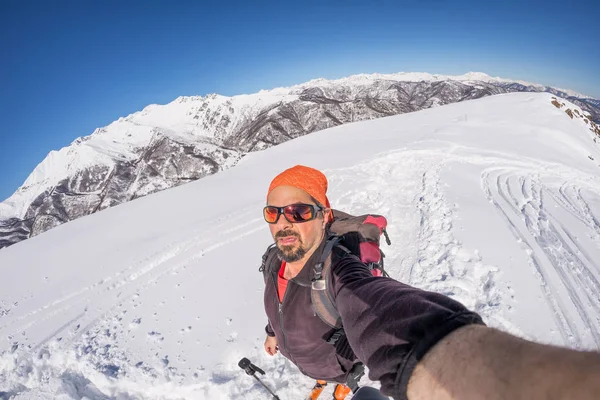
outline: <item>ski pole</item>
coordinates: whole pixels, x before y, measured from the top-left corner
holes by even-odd
[[[281,400],[264,382],[263,383],[257,375],[256,377],[256,371],[263,375],[266,373],[258,367],[250,362],[250,360],[244,357],[239,361],[238,366],[246,372],[247,374],[252,376],[256,380],[272,395],[274,400]]]

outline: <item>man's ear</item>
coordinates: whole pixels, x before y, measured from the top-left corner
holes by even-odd
[[[333,214],[331,209],[327,209],[323,211],[323,229],[325,229],[328,223],[329,224],[333,219]]]

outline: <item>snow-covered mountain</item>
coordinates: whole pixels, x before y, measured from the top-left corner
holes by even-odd
[[[181,97],[166,105],[152,105],[139,112],[120,119],[88,136],[77,139],[69,146],[50,153],[11,197],[0,204],[0,248],[13,244],[71,220],[151,193],[182,184],[232,167],[247,153],[263,149],[312,132],[347,123],[399,114],[500,93],[520,91],[547,91],[576,103],[593,120],[600,121],[600,105],[598,101],[578,94],[533,84],[490,77],[481,73],[471,73],[461,76],[447,76],[418,73],[358,75],[332,81],[320,79],[288,88],[279,88],[254,94],[229,97],[214,95],[203,97]]]
[[[447,294],[480,313],[489,325],[535,340],[577,348],[600,349],[600,149],[598,134],[580,107],[549,94],[515,93],[489,97],[387,118],[349,124],[318,132],[244,157],[235,167],[192,183],[156,193],[74,221],[0,251],[0,398],[17,400],[62,399],[115,399],[260,400],[269,396],[236,365],[244,355],[267,371],[264,379],[282,399],[303,398],[313,383],[282,357],[267,357],[263,349],[265,317],[262,302],[263,277],[258,270],[261,256],[271,239],[261,214],[270,180],[280,171],[298,163],[322,169],[330,179],[329,197],[334,207],[356,214],[374,212],[387,216],[392,245],[383,247],[390,276],[415,286]]]

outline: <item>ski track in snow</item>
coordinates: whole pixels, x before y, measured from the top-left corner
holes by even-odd
[[[454,208],[447,200],[440,174],[450,162],[481,164],[481,193],[504,220],[525,254],[552,311],[561,337],[573,347],[582,347],[585,334],[600,348],[600,272],[575,237],[546,205],[550,199],[586,227],[592,240],[600,239],[600,223],[591,210],[582,188],[600,195],[600,187],[591,179],[556,180],[570,172],[554,173],[552,165],[543,165],[538,161],[516,160],[506,155],[491,152],[483,158],[481,150],[470,156],[468,149],[455,147],[451,151],[406,149],[385,153],[351,168],[326,170],[330,183],[330,195],[336,207],[354,213],[376,212],[388,217],[392,247],[382,244],[388,272],[395,278],[421,288],[446,294],[480,313],[489,324],[518,334],[520,330],[503,317],[510,290],[504,286],[497,266],[487,264],[477,250],[465,247],[453,234]],[[29,389],[36,388],[50,397],[61,388],[73,399],[107,400],[146,399],[151,386],[154,399],[263,399],[268,395],[252,378],[242,373],[233,359],[208,372],[196,365],[195,383],[181,383],[190,376],[169,366],[169,355],[162,356],[157,364],[134,363],[134,358],[118,347],[117,338],[128,333],[124,320],[128,311],[142,304],[144,292],[210,252],[266,228],[261,218],[255,218],[258,203],[213,221],[205,221],[207,226],[182,239],[176,239],[161,249],[145,256],[94,284],[66,295],[25,315],[13,318],[10,305],[0,304],[0,330],[16,332],[35,328],[37,324],[69,311],[83,310],[44,340],[29,348],[19,345],[0,355],[0,381],[21,383],[8,389],[0,387],[0,398],[26,399]],[[313,381],[304,377],[283,357],[268,358],[258,345],[247,355],[268,373],[262,380],[275,390],[282,399],[297,398],[309,390]],[[161,332],[147,332],[147,340],[163,341]],[[557,293],[565,290],[571,303]],[[133,319],[128,326],[133,331],[138,320]],[[333,391],[331,384],[323,396]]]
[[[502,327],[506,330],[516,329],[500,318],[497,312],[502,300],[501,293],[496,286],[496,275],[498,268],[484,263],[477,250],[464,248],[458,240],[452,234],[453,211],[448,204],[440,187],[439,177],[441,166],[437,165],[424,172],[422,176],[422,188],[418,202],[418,207],[420,212],[419,251],[418,259],[412,268],[410,283],[416,286],[432,291],[441,293],[453,298],[482,315],[487,322]]]
[[[364,192],[349,192],[350,202],[336,196],[336,203],[348,204],[345,208],[357,213],[375,210],[387,217],[390,225],[388,229],[392,242],[389,252],[382,241],[382,249],[386,255],[385,262],[391,276],[414,286],[448,295],[480,313],[490,322],[507,330],[516,330],[513,326],[496,315],[496,310],[501,300],[494,279],[497,268],[483,263],[477,251],[465,248],[452,236],[452,211],[448,205],[440,186],[439,173],[445,162],[444,153],[435,151],[411,151],[394,152],[377,158],[372,161],[344,171],[341,181],[346,180],[356,186],[356,178],[360,176],[360,181],[369,182]],[[386,191],[369,191],[369,185],[373,188],[385,187]],[[414,218],[407,224],[416,210],[419,219]],[[405,234],[397,233],[398,229],[404,229]],[[340,180],[340,176],[334,174],[335,179]]]
[[[222,228],[229,225],[238,218],[247,220],[247,214],[243,214],[223,217],[220,221],[210,224],[211,228],[198,233],[185,241],[171,243],[163,249],[143,258],[122,270],[110,276],[101,279],[98,283],[69,294],[38,309],[7,323],[0,325],[0,329],[10,328],[14,331],[19,331],[27,329],[40,322],[51,318],[83,303],[96,303],[105,296],[108,291],[119,290],[117,303],[121,303],[130,297],[159,281],[162,275],[173,273],[207,253],[259,230],[264,229],[263,219],[257,218],[239,224],[235,224],[235,228]],[[118,304],[110,304],[98,309],[101,314],[108,313]],[[95,325],[98,320],[93,320],[90,325]],[[44,313],[43,317],[39,319],[38,314]],[[42,342],[38,347],[46,343]]]
[[[174,273],[208,253],[264,228],[264,221],[260,218],[248,218],[249,214],[255,216],[256,205],[207,223],[210,228],[201,230],[185,240],[173,242],[156,252],[142,258],[118,272],[102,279],[98,283],[69,294],[25,315],[9,321],[1,321],[0,329],[16,332],[34,328],[37,323],[42,322],[85,304],[85,310],[33,347],[25,349],[15,343],[10,352],[0,355],[0,378],[4,378],[7,372],[17,381],[22,380],[26,385],[5,393],[0,386],[0,399],[9,398],[28,391],[28,387],[46,383],[53,376],[59,376],[62,385],[71,385],[74,398],[85,396],[91,399],[142,399],[148,388],[138,382],[112,382],[110,378],[133,366],[130,359],[115,343],[118,336],[127,333],[116,327],[121,323],[128,311],[127,303],[134,303],[147,288],[159,284],[162,277]],[[168,367],[168,359],[164,359],[164,370],[142,365],[134,365],[150,380],[146,384],[157,385],[155,392],[156,398],[172,399],[197,398],[230,398],[221,392],[215,392],[214,386],[240,377],[239,367],[229,371],[220,371],[207,382],[180,390],[176,383],[156,383],[157,378],[165,378],[168,382],[182,377],[175,369]],[[91,377],[103,387],[119,395],[115,398],[104,395],[89,381]],[[64,375],[63,371],[70,368],[83,369],[89,377],[79,374]],[[149,338],[156,336],[161,342],[160,333],[150,331]],[[94,305],[88,316],[88,304]],[[143,304],[139,303],[130,307],[135,308]],[[111,291],[118,291],[117,295],[111,295]],[[79,368],[82,362],[89,365]],[[2,315],[8,316],[10,309]],[[224,379],[225,374],[231,379]]]
[[[534,268],[547,301],[552,308],[557,326],[565,342],[576,348],[584,347],[581,335],[575,324],[577,317],[585,327],[584,332],[592,337],[596,347],[600,347],[600,285],[598,268],[577,241],[572,233],[553,215],[554,211],[545,206],[548,199],[552,199],[587,227],[590,238],[597,241],[600,236],[600,225],[581,193],[581,188],[568,181],[563,181],[557,189],[555,184],[551,187],[543,183],[545,177],[559,178],[558,173],[536,171],[528,172],[519,168],[493,168],[485,169],[482,175],[482,185],[489,200],[504,217],[512,232],[522,245],[529,257],[530,265]],[[565,288],[576,312],[576,316],[564,301],[555,294],[562,288]],[[590,189],[600,194],[600,187],[593,185]]]

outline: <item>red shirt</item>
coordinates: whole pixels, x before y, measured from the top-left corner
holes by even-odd
[[[284,278],[284,275],[286,264],[285,260],[284,262],[283,260],[278,274],[278,294],[280,303],[282,302],[287,288],[288,282],[288,280]]]

